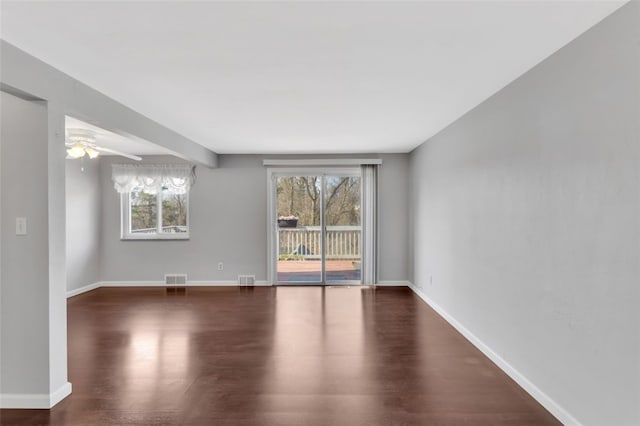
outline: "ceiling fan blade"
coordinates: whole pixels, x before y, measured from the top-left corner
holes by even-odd
[[[131,154],[124,153],[119,151],[107,148],[96,146],[92,146],[92,148],[98,151],[102,152],[109,153],[121,156],[137,161],[141,161],[142,159],[141,157]]]

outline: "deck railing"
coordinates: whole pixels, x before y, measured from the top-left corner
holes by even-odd
[[[320,259],[321,255],[321,226],[303,226],[295,228],[278,228],[278,239],[279,255],[280,259]],[[361,226],[327,226],[326,239],[326,259],[359,259],[361,255]]]

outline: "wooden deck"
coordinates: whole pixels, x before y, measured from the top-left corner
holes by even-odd
[[[284,260],[277,263],[277,277],[279,282],[316,282],[320,281],[321,269],[321,260]],[[358,281],[361,279],[359,261],[347,260],[326,260],[326,269],[327,281]]]

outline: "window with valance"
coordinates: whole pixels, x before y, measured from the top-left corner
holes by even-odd
[[[121,194],[122,220],[121,239],[189,239],[189,192],[195,181],[195,166],[187,164],[119,164],[112,166],[112,178],[116,191]]]

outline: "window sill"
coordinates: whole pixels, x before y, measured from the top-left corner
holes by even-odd
[[[174,235],[144,235],[146,236],[138,235],[127,235],[120,238],[121,241],[182,241],[189,240],[191,236],[187,235],[182,235],[178,236]]]

